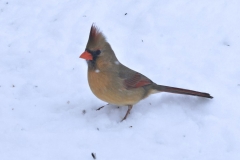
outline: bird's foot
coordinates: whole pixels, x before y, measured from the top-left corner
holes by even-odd
[[[131,110],[133,106],[132,105],[128,105],[128,109],[125,116],[124,117],[121,121],[121,122],[127,119],[127,117],[130,113]]]
[[[100,110],[106,106],[107,105],[108,105],[110,104],[106,104],[106,105],[102,106],[97,109],[96,110],[96,111]]]

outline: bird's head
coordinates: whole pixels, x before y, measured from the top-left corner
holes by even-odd
[[[91,67],[96,68],[96,65],[99,64],[98,66],[103,63],[108,63],[112,61],[116,61],[117,59],[109,43],[107,42],[105,37],[101,31],[93,24],[91,27],[91,28],[87,45],[85,51],[81,54],[79,58],[83,58],[83,59],[87,60],[88,66]]]

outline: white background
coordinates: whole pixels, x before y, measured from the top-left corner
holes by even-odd
[[[134,1],[88,0],[5,0],[0,2],[0,160],[92,160],[91,152],[95,152],[98,160],[231,160],[240,160],[240,0],[220,0],[216,1],[202,0],[162,0]],[[145,75],[155,82],[159,84],[195,90],[210,93],[215,99],[208,99],[182,95],[163,93],[153,95],[135,105],[127,120],[120,123],[121,118],[125,115],[127,108],[109,105],[99,111],[95,110],[106,103],[96,98],[90,90],[87,80],[87,65],[83,59],[79,59],[79,55],[85,50],[90,28],[93,22],[100,28],[107,38],[118,58],[123,64]]]

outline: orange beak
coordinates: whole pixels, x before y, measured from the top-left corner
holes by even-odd
[[[88,52],[86,51],[82,53],[79,58],[82,58],[88,60],[93,60],[93,58],[91,54]]]

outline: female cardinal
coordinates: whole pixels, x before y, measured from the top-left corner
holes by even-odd
[[[112,104],[123,106],[128,106],[127,112],[122,121],[126,119],[132,108],[134,104],[145,98],[151,94],[161,92],[166,92],[196,96],[204,97],[209,98],[214,98],[209,94],[195,91],[172,87],[167,86],[159,85],[153,82],[145,76],[121,64],[118,60],[115,54],[110,45],[106,40],[105,36],[99,30],[95,25],[92,25],[87,45],[85,50],[80,56],[80,58],[86,59],[88,66],[88,82],[91,89],[95,96],[102,100]]]

